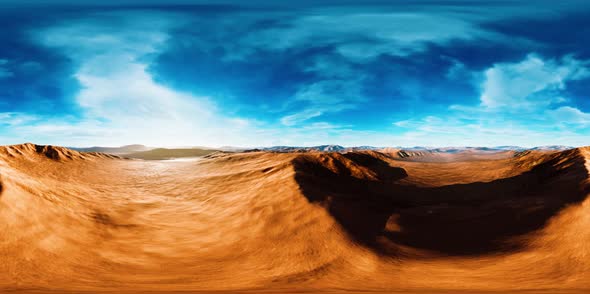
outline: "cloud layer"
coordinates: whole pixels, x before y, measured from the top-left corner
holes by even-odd
[[[397,146],[426,145],[590,145],[590,107],[588,81],[590,77],[590,43],[567,24],[589,24],[581,12],[590,9],[585,3],[566,3],[556,10],[548,1],[531,8],[524,2],[507,3],[435,5],[419,1],[411,5],[374,3],[370,5],[353,2],[339,6],[328,2],[318,5],[301,3],[288,9],[262,2],[243,8],[235,6],[188,6],[184,8],[122,7],[78,8],[74,14],[63,8],[54,8],[52,19],[25,9],[17,9],[4,17],[8,45],[0,49],[0,143],[16,143],[24,141],[65,145],[117,145],[135,143],[163,146],[196,145],[220,146],[303,145],[325,144]],[[546,27],[561,32],[558,43],[525,25],[505,26],[496,24],[518,24],[527,19],[538,28]]]

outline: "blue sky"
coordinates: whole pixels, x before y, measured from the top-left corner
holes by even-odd
[[[0,145],[27,142],[72,146],[143,144],[155,146],[250,146],[338,144],[342,145],[411,146],[590,145],[590,1],[441,1],[295,1],[148,1],[13,1],[0,1]]]

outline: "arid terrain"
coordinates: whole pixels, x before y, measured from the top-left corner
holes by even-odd
[[[508,151],[485,153],[460,152],[455,154],[402,153],[398,150],[278,153],[271,152],[215,153],[196,159],[175,161],[127,159],[101,153],[83,153],[59,147],[25,144],[0,147],[0,291],[73,292],[219,291],[332,292],[503,292],[520,290],[526,293],[589,293],[590,289],[590,147],[561,151]]]

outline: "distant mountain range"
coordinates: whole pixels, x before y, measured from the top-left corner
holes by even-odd
[[[448,153],[456,153],[469,151],[478,152],[490,152],[532,150],[561,151],[575,148],[574,147],[558,145],[534,147],[535,148],[528,148],[516,146],[479,147],[424,147],[420,146],[408,147],[403,147],[399,146],[395,147],[382,147],[368,146],[346,147],[338,145],[320,145],[318,146],[307,147],[287,146],[282,146],[262,147],[253,149],[245,150],[250,152],[255,151],[288,152],[335,152],[352,151],[373,150],[377,151],[382,150],[400,150],[414,152]]]
[[[156,148],[153,148],[138,144],[131,145],[127,145],[118,147],[101,147],[97,146],[91,147],[68,147],[71,149],[82,152],[98,152],[111,154],[118,155],[136,152],[141,152],[151,150]]]
[[[82,152],[98,152],[121,156],[122,157],[151,160],[159,160],[176,158],[197,157],[206,155],[222,150],[215,149],[211,149],[200,147],[170,148],[160,148],[150,147],[138,144],[134,144],[132,145],[127,145],[119,147],[99,147],[99,146],[84,148],[78,148],[74,147],[69,149],[71,149]]]
[[[264,147],[247,150],[244,150],[248,152],[257,151],[261,151],[284,152],[308,152],[312,151],[323,152],[341,152],[346,150],[348,148],[338,145],[322,145],[318,146],[308,147],[284,146],[280,146]]]
[[[407,147],[384,147],[366,146],[346,147],[338,145],[321,145],[309,147],[297,146],[282,146],[262,147],[250,149],[235,147],[208,148],[204,147],[162,148],[150,147],[138,144],[117,147],[102,147],[98,146],[85,148],[70,148],[82,152],[99,152],[133,158],[157,160],[174,158],[203,156],[217,151],[232,152],[254,152],[261,151],[287,153],[308,152],[342,152],[372,150],[390,153],[397,153],[401,158],[410,157],[421,156],[429,154],[482,153],[490,153],[508,151],[515,151],[519,152],[528,150],[551,151],[562,151],[574,148],[569,146],[556,145],[527,148],[516,146],[476,147],[425,147],[421,146]]]

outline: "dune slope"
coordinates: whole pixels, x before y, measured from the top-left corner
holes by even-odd
[[[338,153],[265,153],[213,154],[200,160],[174,162],[127,160],[98,153],[82,153],[58,147],[25,144],[0,148],[0,273],[0,288],[9,290],[70,291],[167,291],[200,290],[301,291],[358,290],[391,292],[479,290],[483,291],[526,290],[580,292],[590,288],[590,216],[588,147],[560,152],[533,152],[498,159],[440,162],[416,162],[373,151]]]

